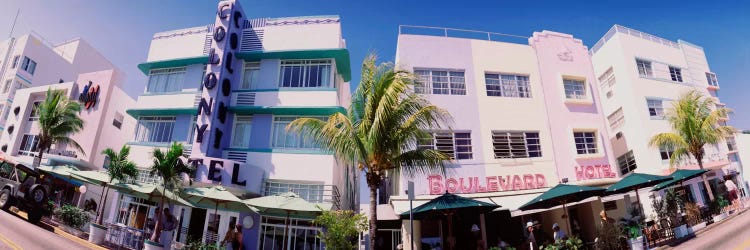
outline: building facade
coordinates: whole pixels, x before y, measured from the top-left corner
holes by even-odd
[[[587,47],[579,40],[570,35],[550,31],[536,32],[530,37],[505,37],[499,34],[487,33],[480,35],[489,39],[475,39],[449,36],[454,30],[441,28],[439,36],[409,34],[409,26],[402,26],[398,41],[396,63],[398,67],[415,73],[419,79],[415,91],[453,115],[454,123],[449,125],[451,129],[435,130],[432,137],[421,140],[419,147],[435,148],[453,157],[445,175],[399,176],[393,180],[389,204],[378,207],[385,210],[392,209],[395,215],[410,210],[404,192],[408,181],[415,181],[415,207],[447,191],[501,205],[500,212],[486,215],[458,216],[464,228],[453,228],[453,233],[468,232],[472,225],[479,226],[485,245],[494,246],[499,236],[509,242],[523,239],[522,230],[526,220],[539,220],[544,228],[550,228],[554,222],[565,226],[562,209],[539,211],[519,211],[518,207],[558,183],[600,186],[615,182],[619,175],[611,165],[614,161],[612,150],[605,139],[610,137],[601,110],[600,98]],[[439,221],[422,221],[415,224],[415,241],[432,246],[449,244],[440,240],[447,231]],[[580,230],[590,236],[594,231],[594,216],[601,208],[601,203],[584,202],[571,208],[570,220],[581,225]],[[386,230],[400,231],[404,243],[409,241],[407,220],[404,225],[385,222],[382,237],[393,238]],[[496,39],[516,39],[515,43]],[[455,245],[470,244],[457,241]],[[385,221],[398,218],[381,218]]]
[[[680,40],[675,42],[615,24],[591,49],[594,68],[600,84],[596,87],[602,97],[602,109],[607,118],[610,137],[606,140],[611,144],[617,161],[617,171],[623,175],[632,172],[666,175],[671,173],[670,162],[672,149],[649,146],[649,140],[658,133],[673,131],[665,116],[675,100],[689,91],[696,91],[715,101],[718,108],[725,106],[719,99],[719,85],[716,74],[711,71],[702,47]],[[741,169],[737,147],[734,137],[728,137],[722,143],[704,146],[706,156],[703,162],[704,168],[711,171],[707,173],[714,196],[719,196],[724,176],[735,178],[735,183],[745,183],[740,176],[735,174]],[[703,205],[708,205],[709,197],[701,178],[696,178],[686,182],[678,191],[683,193],[688,201]],[[699,169],[697,162],[692,158],[688,161],[683,161],[672,167],[683,169]],[[650,190],[641,190],[640,197],[648,197]],[[651,214],[651,206],[644,206],[647,215]],[[719,122],[725,126],[728,117]]]
[[[171,142],[181,142],[191,163],[197,166],[193,186],[222,185],[240,198],[248,198],[278,194],[292,191],[308,201],[339,209],[354,209],[356,198],[355,170],[337,161],[335,156],[285,127],[297,117],[313,117],[323,119],[337,112],[344,112],[350,101],[349,83],[351,76],[349,56],[338,16],[285,17],[281,18],[250,18],[245,14],[238,1],[219,1],[216,12],[215,22],[207,25],[158,33],[153,36],[146,61],[138,66],[149,79],[144,92],[126,112],[138,121],[129,143],[132,148],[132,158],[141,169],[151,167],[151,152],[157,148],[165,149]],[[289,224],[294,235],[280,235],[285,226],[285,218],[263,215],[221,211],[214,215],[214,209],[190,208],[175,206],[174,211],[181,224],[175,239],[185,243],[188,237],[208,242],[223,238],[228,226],[243,222],[246,247],[256,249],[280,249],[283,241],[288,241],[294,249],[306,249],[320,246],[320,240],[315,238],[317,231],[308,218],[293,218]],[[109,219],[112,223],[142,221],[128,226],[143,228],[146,218],[151,218],[156,204],[124,195],[112,200],[115,209],[110,210]],[[159,182],[155,178],[144,175],[141,182]]]

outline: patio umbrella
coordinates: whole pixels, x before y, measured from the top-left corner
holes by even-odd
[[[479,201],[449,193],[447,192],[442,195],[427,202],[411,210],[414,219],[439,218],[447,218],[448,224],[449,238],[453,238],[452,225],[452,215],[457,211],[467,212],[473,214],[480,214],[492,211],[501,206],[495,204]],[[410,212],[408,211],[400,215],[401,218],[408,218]]]
[[[637,201],[640,207],[639,214],[642,219],[645,218],[645,214],[643,212],[643,206],[640,199],[638,191],[639,189],[649,187],[672,180],[672,177],[668,176],[663,176],[646,174],[638,173],[631,173],[616,183],[607,188],[606,193],[609,194],[613,194],[626,193],[631,191],[635,191]]]
[[[64,180],[76,186],[83,185],[81,183],[71,177],[71,172],[78,171],[80,170],[76,167],[68,165],[52,166],[48,166],[44,165],[37,168],[40,171],[51,175]]]
[[[320,214],[324,210],[331,210],[331,204],[323,204],[311,203],[292,192],[287,192],[281,194],[266,196],[244,200],[244,203],[252,207],[257,208],[258,212],[264,215],[286,215],[284,235],[287,235],[288,231],[290,214],[294,214],[301,217],[312,218]],[[285,240],[282,249],[286,249],[286,242]]]
[[[70,171],[70,176],[75,179],[86,182],[87,183],[96,185],[101,186],[105,186],[110,183],[110,178],[108,173],[100,171]]]
[[[676,184],[682,183],[684,181],[700,176],[709,170],[693,170],[679,169],[669,175],[673,179],[670,181],[664,182],[658,185],[656,185],[652,191],[658,191]]]
[[[183,189],[182,194],[185,199],[196,207],[209,208],[214,208],[214,215],[218,215],[218,209],[242,212],[256,212],[254,208],[248,206],[233,194],[225,189],[225,188],[219,185],[220,186],[198,187],[191,187]]]
[[[193,207],[193,204],[174,193],[168,190],[165,190],[159,186],[151,184],[129,183],[121,183],[118,182],[110,184],[109,188],[116,190],[120,193],[129,195],[138,198],[154,202],[158,202],[163,198],[174,202],[178,205],[190,207]]]
[[[559,184],[536,197],[519,208],[521,210],[544,209],[562,205],[564,212],[566,224],[570,229],[570,224],[568,218],[567,203],[577,202],[591,197],[600,196],[605,193],[605,189],[601,188],[585,186],[563,184]]]

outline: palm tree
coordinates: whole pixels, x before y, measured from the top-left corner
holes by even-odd
[[[39,113],[39,138],[37,147],[38,153],[34,159],[33,164],[34,168],[39,167],[44,153],[50,149],[53,144],[62,143],[73,147],[83,154],[85,153],[80,145],[68,136],[80,132],[83,127],[83,121],[79,115],[81,108],[80,104],[76,101],[72,101],[66,96],[62,90],[52,90],[51,88],[47,91],[45,100],[36,107]]]
[[[729,126],[719,124],[719,120],[727,116],[732,111],[724,107],[717,107],[713,99],[705,97],[699,92],[693,90],[686,93],[679,98],[667,112],[666,118],[671,125],[673,132],[667,133],[661,133],[652,137],[649,143],[651,147],[660,147],[674,150],[670,159],[670,166],[676,166],[681,160],[687,160],[692,156],[697,162],[700,168],[703,169],[703,160],[705,156],[704,146],[708,144],[714,144],[726,139],[727,137],[732,136],[735,130]],[[705,187],[709,195],[710,200],[713,202],[714,198],[711,188],[708,183],[705,173],[702,177]]]
[[[107,170],[110,179],[108,183],[112,183],[114,180],[118,180],[122,182],[126,181],[126,177],[135,178],[138,176],[138,171],[135,163],[128,159],[130,148],[128,145],[123,145],[120,150],[119,153],[110,148],[107,148],[100,153],[108,157],[109,163]],[[98,216],[96,223],[101,225],[103,221],[104,206],[101,206],[101,211]],[[100,199],[100,204],[106,204],[108,196],[108,193],[105,188],[103,203]]]
[[[167,190],[174,192],[178,192],[182,186],[182,180],[179,175],[182,173],[187,173],[191,170],[184,163],[181,158],[183,154],[184,149],[182,144],[174,141],[166,151],[157,148],[152,152],[153,164],[151,170],[151,174],[161,177],[163,190],[165,195]],[[153,241],[157,241],[157,230],[154,230],[151,239]],[[156,229],[159,225],[160,217],[162,213],[159,213],[156,218]],[[164,197],[162,196],[159,209],[164,208]]]
[[[387,172],[397,175],[402,172],[409,175],[437,172],[444,173],[444,161],[451,159],[445,154],[433,149],[417,148],[419,138],[430,138],[427,129],[437,129],[453,121],[448,112],[431,104],[424,98],[410,91],[415,79],[413,75],[407,72],[394,69],[391,63],[376,64],[376,55],[370,54],[364,61],[362,67],[361,81],[354,94],[352,102],[346,114],[338,113],[329,116],[326,121],[313,118],[299,118],[288,125],[287,129],[294,131],[314,141],[324,149],[334,153],[342,161],[357,168],[365,173],[370,195],[370,217],[369,228],[371,249],[375,249],[376,235],[376,192]]]

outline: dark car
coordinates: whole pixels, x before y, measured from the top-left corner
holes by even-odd
[[[39,172],[24,165],[15,163],[7,160],[0,160],[0,208],[7,211],[12,205],[28,213],[28,221],[35,224],[38,223],[43,215],[48,213],[46,204],[49,197],[50,187],[44,183],[43,176]]]

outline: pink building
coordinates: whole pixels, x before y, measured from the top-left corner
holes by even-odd
[[[460,242],[472,237],[460,237],[462,233],[470,234],[470,227],[477,224],[486,245],[495,246],[498,235],[507,241],[525,238],[520,234],[527,220],[538,220],[546,230],[554,223],[560,224],[566,232],[579,231],[586,241],[592,241],[595,233],[595,219],[603,203],[586,201],[570,206],[570,225],[580,225],[574,229],[567,227],[560,208],[545,210],[521,211],[517,208],[558,183],[598,186],[614,183],[619,175],[611,166],[613,162],[612,152],[605,140],[609,137],[596,86],[596,80],[587,47],[579,40],[570,35],[549,31],[536,32],[530,37],[511,36],[482,32],[472,37],[484,37],[488,39],[478,39],[451,36],[465,31],[441,28],[435,28],[440,35],[434,36],[426,35],[422,28],[401,26],[396,57],[397,66],[413,72],[421,79],[415,91],[451,113],[455,118],[450,130],[435,130],[432,138],[421,141],[419,147],[431,147],[453,156],[446,175],[404,176],[389,179],[382,195],[378,219],[383,223],[383,234],[379,236],[397,244],[401,234],[403,242],[410,242],[408,219],[403,225],[392,215],[407,212],[410,206],[405,193],[406,181],[415,181],[416,207],[447,191],[483,201],[502,205],[500,211],[484,215],[460,215],[461,226],[454,226],[453,231],[457,236],[456,246],[464,246],[473,242]],[[414,240],[425,244],[446,246],[442,240],[447,226],[438,221],[426,220],[414,223]]]

